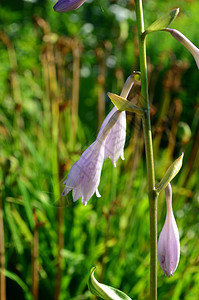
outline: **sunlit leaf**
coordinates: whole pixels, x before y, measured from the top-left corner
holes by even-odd
[[[20,181],[22,180],[20,178],[18,181],[18,186],[24,198],[24,206],[28,220],[29,220],[29,223],[32,229],[34,226],[33,218],[32,214],[32,210],[30,197],[26,187],[24,183],[24,182]]]
[[[88,287],[91,293],[95,295],[100,297],[105,300],[131,300],[131,298],[127,295],[121,291],[112,287],[102,284],[97,281],[94,276],[94,272],[96,268],[97,267],[95,267],[91,269],[91,270],[88,282]]]
[[[20,230],[24,237],[27,242],[31,242],[32,238],[32,234],[29,229],[27,225],[21,217],[17,210],[13,208],[11,212],[17,224],[20,229]]]
[[[169,12],[163,16],[158,19],[154,22],[145,30],[145,34],[147,34],[153,32],[162,30],[168,27],[175,19],[179,12],[179,8],[178,8]]]
[[[162,179],[159,183],[156,184],[155,190],[158,192],[159,192],[164,189],[173,178],[177,175],[180,170],[182,166],[182,164],[184,153],[182,153],[182,155],[174,161],[172,165],[168,168]]]
[[[5,212],[7,221],[12,235],[12,238],[15,244],[17,252],[20,254],[22,254],[24,250],[23,247],[22,241],[20,235],[20,233],[18,231],[18,226],[16,226],[16,224],[14,220],[11,212],[10,205],[5,205]]]
[[[116,107],[119,111],[126,111],[133,112],[139,115],[143,115],[144,111],[140,108],[124,98],[113,93],[108,93],[108,95],[112,102]]]
[[[18,275],[7,270],[4,270],[3,272],[5,276],[15,282],[21,287],[25,294],[27,300],[32,300],[32,296],[31,295],[28,287],[24,282]]]

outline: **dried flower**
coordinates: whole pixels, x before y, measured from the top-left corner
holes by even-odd
[[[166,31],[167,31],[177,40],[188,49],[193,56],[195,60],[198,67],[199,69],[199,49],[188,39],[180,32],[178,30],[172,29],[167,28]]]
[[[171,184],[169,183],[165,190],[167,209],[167,213],[165,223],[159,237],[158,246],[158,258],[160,265],[164,272],[169,278],[174,273],[178,265],[179,260],[180,256],[180,246],[178,229],[176,223],[173,213],[172,206],[172,193]]]
[[[93,195],[96,192],[97,197],[101,197],[99,193],[98,188],[100,181],[101,172],[104,159],[105,149],[105,143],[107,136],[114,125],[117,121],[120,116],[121,112],[116,111],[109,119],[101,132],[98,136],[95,142],[88,147],[83,153],[78,161],[73,165],[65,182],[64,181],[65,187],[62,195],[65,195],[73,189],[73,201],[75,201],[82,197],[82,202],[85,206],[88,201]]]
[[[80,7],[86,0],[60,0],[53,6],[55,7],[53,7],[56,12],[68,12],[76,9]]]

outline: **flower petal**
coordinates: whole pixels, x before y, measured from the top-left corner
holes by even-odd
[[[60,0],[53,6],[55,7],[53,7],[56,12],[66,12],[74,10],[80,7],[86,0]]]
[[[109,157],[112,161],[114,167],[116,167],[116,164],[120,156],[124,161],[124,148],[126,136],[126,112],[124,111],[122,112],[121,112],[116,122],[113,126],[108,135],[105,142],[105,152],[104,159],[108,158]],[[102,125],[98,134],[97,138],[100,136],[107,124],[110,119],[117,110],[115,107],[114,107],[107,116],[104,121]]]
[[[118,160],[120,156],[124,161],[124,148],[126,137],[126,112],[124,111],[125,112],[121,112],[118,120],[114,126],[112,127],[111,131],[110,131],[105,143],[105,160],[108,156],[111,159],[114,166],[115,167]]]
[[[72,192],[73,198],[73,202],[77,201],[82,195],[81,187],[79,184],[79,186],[73,189],[73,194]]]
[[[101,193],[100,195],[99,191],[97,187],[96,191],[96,195],[99,199],[101,197]]]
[[[81,179],[82,163],[80,159],[72,166],[72,167],[69,173],[67,179],[62,183],[66,186],[64,190],[65,192],[65,190],[67,191],[63,194],[65,195],[71,190],[76,187],[79,183]]]
[[[104,143],[100,143],[97,139],[88,149],[90,148],[90,156],[85,160],[84,165],[84,175],[81,181],[82,199],[83,204],[86,205],[86,204],[96,191],[99,185],[100,181],[101,172],[104,159]]]

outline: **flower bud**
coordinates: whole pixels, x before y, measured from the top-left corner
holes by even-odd
[[[195,60],[198,67],[199,69],[199,49],[188,39],[180,32],[178,30],[172,29],[168,29],[167,27],[166,31],[167,31],[177,40],[189,50],[189,51],[193,56]]]
[[[180,246],[178,229],[176,223],[173,213],[172,206],[172,193],[171,184],[169,183],[165,190],[167,209],[167,213],[165,223],[159,237],[158,246],[158,259],[161,267],[165,274],[169,277],[174,273],[178,265],[179,260],[180,256]]]

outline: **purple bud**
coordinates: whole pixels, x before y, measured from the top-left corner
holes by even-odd
[[[178,265],[179,260],[180,256],[180,245],[178,229],[176,223],[173,213],[172,206],[172,193],[171,184],[169,183],[165,190],[167,209],[167,213],[165,223],[159,237],[158,246],[158,259],[161,267],[165,274],[169,277],[174,273]]]
[[[86,0],[60,0],[53,6],[55,7],[53,7],[56,12],[66,12],[74,10],[80,7]]]
[[[193,56],[195,60],[198,67],[199,69],[199,49],[188,39],[180,32],[178,30],[172,29],[167,28],[166,31],[167,31],[177,40],[189,50],[189,51]]]

